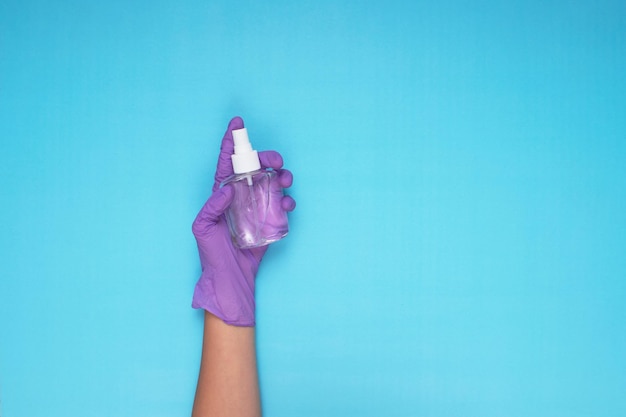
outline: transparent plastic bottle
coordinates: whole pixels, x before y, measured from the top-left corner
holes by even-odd
[[[281,239],[288,234],[288,224],[287,213],[282,209],[281,202],[283,195],[283,189],[278,182],[277,173],[271,169],[261,169],[257,151],[253,150],[248,138],[247,129],[233,130],[234,150],[232,157],[234,175],[223,181],[221,186],[231,186],[234,191],[233,201],[226,212],[226,217],[233,241],[239,248],[250,248],[263,246]]]

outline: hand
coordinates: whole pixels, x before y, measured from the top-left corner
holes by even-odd
[[[193,298],[192,307],[204,309],[218,317],[228,324],[239,326],[255,326],[255,279],[260,262],[268,247],[264,246],[250,249],[240,249],[233,245],[224,214],[233,199],[233,188],[226,186],[220,189],[220,183],[233,174],[231,156],[234,150],[232,130],[243,128],[243,120],[236,116],[230,122],[222,141],[212,194],[195,219],[192,228],[198,247],[202,270],[201,276],[196,285]],[[263,168],[274,168],[277,172],[277,182],[284,188],[291,186],[293,179],[291,172],[282,168],[283,160],[280,154],[274,151],[259,152],[259,158]],[[284,196],[281,201],[282,208],[289,212],[295,208],[295,202],[290,196]]]

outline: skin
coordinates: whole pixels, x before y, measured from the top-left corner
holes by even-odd
[[[255,338],[255,327],[240,327],[228,325],[212,314],[205,312],[204,335],[201,364],[192,417],[203,417],[207,416],[216,417],[252,417],[261,416],[261,407],[256,357]]]

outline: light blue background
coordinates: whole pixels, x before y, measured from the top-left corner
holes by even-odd
[[[258,278],[258,349],[265,416],[626,416],[626,8],[621,1],[548,2],[446,1],[429,2],[159,1],[18,1],[0,3],[0,413],[1,417],[108,416],[178,416],[190,414],[199,362],[203,314],[190,308],[191,294],[200,269],[190,224],[209,193],[220,140],[229,118],[243,116],[256,148],[280,150],[296,178],[290,193],[298,202],[288,238],[271,247]]]

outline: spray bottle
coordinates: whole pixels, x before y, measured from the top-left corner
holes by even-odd
[[[288,224],[287,213],[281,208],[281,202],[283,195],[283,189],[278,182],[277,172],[270,168],[262,169],[257,151],[252,148],[246,128],[232,130],[234,145],[234,154],[231,156],[234,174],[222,182],[221,186],[231,186],[234,190],[233,200],[226,212],[226,217],[233,241],[239,248],[250,248],[263,246],[283,238],[288,232]]]

